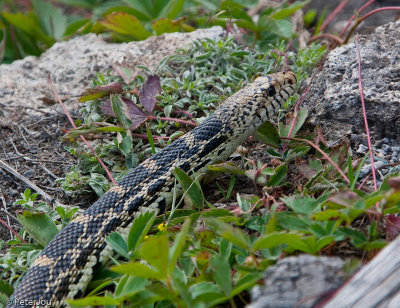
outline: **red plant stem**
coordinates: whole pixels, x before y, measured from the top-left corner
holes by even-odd
[[[350,25],[356,16],[356,14],[353,14],[353,15],[349,20],[345,27],[342,30],[339,36],[342,37],[347,30]],[[364,9],[374,2],[376,1],[374,0],[370,0],[362,6],[358,11],[357,9],[357,14],[361,13]]]
[[[1,219],[0,218],[0,223],[2,224],[7,228],[16,236],[24,243],[27,243],[20,235],[9,226],[6,222]]]
[[[148,115],[147,118],[150,119],[155,120],[159,119],[165,121],[170,121],[180,123],[194,127],[198,126],[197,125],[196,123],[180,119],[165,117],[159,117],[152,115]]]
[[[344,7],[349,1],[350,0],[345,0],[341,2],[335,9],[326,19],[323,23],[320,28],[320,31],[323,31],[327,26],[335,17]]]
[[[370,174],[367,174],[369,175],[365,177],[365,178],[360,185],[359,184],[358,190],[361,190],[362,187],[369,178]]]
[[[370,16],[376,13],[388,10],[400,10],[400,7],[383,7],[371,11],[367,13],[359,19],[357,20],[359,24],[360,23]]]
[[[368,146],[369,150],[372,169],[372,173],[374,186],[374,190],[377,191],[377,186],[375,170],[375,166],[373,156],[372,147],[369,128],[368,126],[366,110],[364,99],[363,88],[361,74],[361,58],[359,44],[358,35],[356,35],[355,39],[357,55],[358,64],[359,84],[359,89],[362,107],[364,122],[366,132],[367,136]]]
[[[174,111],[173,112],[173,113],[180,114],[184,114],[190,118],[192,120],[194,118],[192,114],[189,112],[185,110],[176,110]]]
[[[342,176],[346,182],[350,184],[350,182],[348,178],[345,174],[335,162],[322,150],[316,145],[312,142],[308,140],[299,138],[294,138],[280,137],[283,139],[287,139],[295,141],[304,142],[308,144],[323,155],[325,159],[329,161],[334,167]]]
[[[60,104],[64,112],[67,116],[70,122],[74,129],[78,129],[77,128],[73,120],[62,101],[57,92],[49,74],[48,77],[48,81],[51,88],[53,92]],[[89,148],[98,160],[101,165],[104,169],[110,180],[112,181],[113,185],[117,184],[110,172],[92,147],[84,137],[83,135],[80,135],[80,137]]]
[[[309,41],[310,44],[312,42],[318,40],[322,38],[327,38],[332,40],[336,42],[340,45],[342,45],[344,41],[339,37],[332,34],[326,33],[318,35],[311,37],[311,39]]]
[[[383,7],[371,11],[366,14],[360,18],[357,19],[355,23],[350,30],[344,41],[344,44],[346,44],[349,40],[352,34],[359,24],[367,18],[372,15],[376,13],[388,10],[400,10],[400,7]]]
[[[298,101],[295,105],[294,110],[295,117],[294,117],[287,137],[290,138],[294,128],[296,122],[296,118],[298,107],[303,100],[304,100],[310,89],[311,83],[312,85],[313,80],[317,74],[322,68],[322,64],[324,63],[326,58],[328,54],[328,51],[323,58],[321,62],[321,63],[312,76],[310,81],[307,86],[304,92]],[[288,145],[289,141],[289,139],[287,139],[285,143],[283,148],[283,152],[285,151]]]

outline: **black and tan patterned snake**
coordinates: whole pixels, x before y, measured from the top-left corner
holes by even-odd
[[[116,231],[125,234],[138,214],[152,209],[161,212],[171,203],[173,196],[172,189],[175,184],[173,170],[177,167],[191,174],[205,172],[208,165],[228,158],[263,122],[274,117],[284,103],[292,94],[296,86],[296,75],[291,72],[273,74],[259,78],[229,98],[207,119],[203,123],[136,167],[81,215],[68,224],[44,249],[34,261],[25,276],[20,282],[11,298],[7,307],[39,307],[49,305],[53,307],[66,307],[68,299],[78,298],[82,296],[93,275],[94,269],[109,259],[114,252],[105,239],[111,232]]]

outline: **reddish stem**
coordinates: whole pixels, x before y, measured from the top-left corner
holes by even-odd
[[[0,218],[0,223],[2,224],[7,228],[16,236],[24,243],[27,243],[20,235],[9,226],[6,222],[1,219]]]
[[[372,15],[376,13],[388,10],[400,10],[400,7],[382,7],[384,8],[379,8],[371,11],[366,14],[360,18],[357,19],[355,23],[350,30],[345,40],[344,39],[344,44],[346,44],[349,40],[352,34],[359,24],[367,18]]]
[[[73,120],[62,101],[57,92],[49,74],[48,77],[48,81],[51,88],[53,92],[60,104],[64,112],[67,116],[70,122],[74,129],[78,129],[77,128]],[[98,160],[101,165],[104,169],[110,180],[112,181],[113,185],[117,184],[110,172],[92,147],[84,137],[83,135],[80,135],[80,137],[89,148]]]
[[[355,18],[356,16],[356,14],[353,14],[351,18],[350,18],[348,22],[341,32],[339,36],[342,37],[347,30],[350,25]],[[374,0],[370,0],[362,6],[358,11],[357,9],[357,14],[359,14],[367,7],[374,2],[376,1]]]
[[[358,18],[359,23],[360,23],[370,16],[376,13],[388,10],[400,10],[400,7],[383,7],[371,11],[367,13],[359,19]]]
[[[336,36],[332,34],[326,33],[318,35],[311,37],[311,38],[309,42],[310,43],[314,41],[318,40],[322,38],[327,38],[336,42],[340,45],[342,45],[344,41],[339,37]]]
[[[361,74],[361,58],[359,44],[358,35],[356,35],[355,39],[357,55],[358,64],[359,84],[359,89],[362,107],[364,122],[366,132],[367,136],[368,146],[369,150],[372,169],[372,173],[374,186],[374,190],[377,191],[377,186],[375,170],[375,166],[373,156],[372,147],[369,128],[368,126],[366,110],[364,99],[363,88]]]
[[[335,17],[344,7],[349,1],[350,0],[345,0],[341,2],[335,9],[326,19],[323,23],[320,28],[320,31],[323,31],[327,26]]]
[[[174,111],[173,112],[173,113],[180,114],[184,114],[190,118],[192,120],[194,118],[192,114],[189,112],[185,110],[176,110]]]
[[[325,152],[312,142],[308,140],[299,138],[292,138],[280,137],[283,139],[287,139],[302,142],[304,142],[308,144],[323,155],[325,159],[329,161],[334,167],[342,176],[347,183],[350,183],[349,179],[336,163],[328,156]]]

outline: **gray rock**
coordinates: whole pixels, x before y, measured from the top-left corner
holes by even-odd
[[[356,152],[360,154],[364,154],[368,151],[368,147],[363,145],[364,144],[360,144]]]
[[[50,75],[61,98],[65,99],[67,108],[71,111],[78,108],[77,98],[85,90],[96,73],[104,73],[111,69],[112,74],[116,75],[115,68],[124,67],[132,69],[135,75],[142,72],[136,65],[143,65],[154,71],[161,60],[165,57],[176,53],[177,49],[190,45],[193,40],[207,38],[216,39],[223,36],[225,32],[220,26],[211,28],[201,29],[187,33],[170,33],[151,37],[144,41],[132,42],[120,44],[113,44],[107,43],[99,36],[92,34],[77,37],[68,41],[56,43],[38,58],[30,56],[7,65],[0,65],[0,99],[3,106],[2,110],[4,120],[17,121],[24,117],[30,117],[47,113],[62,112],[57,105],[44,104],[43,99],[50,99],[54,98],[46,78]]]
[[[276,265],[269,267],[265,273],[264,286],[255,288],[252,292],[252,303],[246,308],[286,308],[295,307],[302,308],[311,307],[315,304],[328,292],[336,289],[345,281],[345,275],[342,270],[344,263],[340,258],[334,257],[317,257],[309,255],[301,255],[286,258],[279,261]]]
[[[384,153],[391,152],[392,150],[391,146],[387,144],[383,144],[382,146],[382,150],[386,152]]]
[[[363,134],[365,130],[358,87],[358,69],[355,43],[351,43],[331,51],[326,60],[322,69],[315,78],[308,96],[304,101],[304,106],[309,109],[309,124],[322,126],[326,139],[331,145],[345,137],[354,142],[351,138],[352,134]],[[398,116],[400,107],[400,58],[399,53],[400,45],[400,33],[400,21],[377,28],[373,34],[359,37],[362,66],[362,77],[368,121],[373,139],[393,138],[400,142],[400,120]]]

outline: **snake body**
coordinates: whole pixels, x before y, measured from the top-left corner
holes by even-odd
[[[37,257],[9,300],[8,307],[41,307],[47,305],[54,307],[66,307],[68,299],[78,298],[82,296],[93,275],[95,269],[109,259],[113,252],[105,239],[113,230],[126,235],[134,219],[141,213],[152,209],[161,212],[171,203],[173,197],[172,188],[176,184],[172,171],[177,167],[191,174],[205,171],[208,165],[227,158],[235,151],[236,147],[246,140],[258,126],[267,120],[274,117],[282,105],[293,92],[296,85],[295,73],[285,72],[260,77],[229,98],[207,119],[203,123],[136,167],[81,215],[68,224],[44,249]]]

